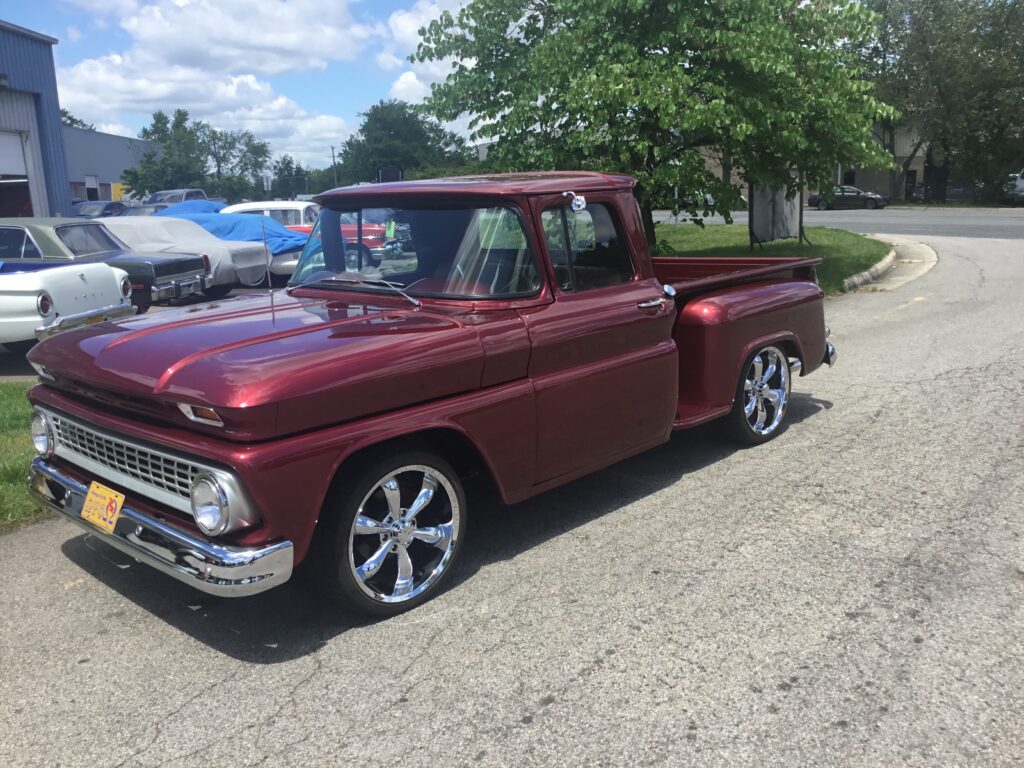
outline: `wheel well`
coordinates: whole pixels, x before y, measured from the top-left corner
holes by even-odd
[[[789,358],[798,358],[802,363],[804,362],[797,346],[793,340],[789,339],[787,340],[781,340],[775,343]]]
[[[338,467],[332,481],[328,497],[336,490],[338,484],[352,466],[372,462],[382,455],[408,450],[427,450],[435,452],[449,462],[463,481],[477,479],[483,479],[493,486],[494,480],[488,467],[477,447],[468,437],[454,429],[435,428],[396,437],[366,446],[350,454]]]

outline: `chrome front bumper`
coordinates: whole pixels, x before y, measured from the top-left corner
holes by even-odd
[[[108,534],[80,517],[88,487],[37,456],[31,463],[29,490],[38,499],[94,536],[138,560],[203,592],[226,597],[240,597],[259,593],[281,584],[290,578],[293,567],[293,543],[285,541],[259,548],[245,548],[224,546],[182,531],[126,505],[122,508],[113,533]]]
[[[136,314],[137,308],[130,303],[113,305],[81,313],[65,316],[48,325],[37,328],[35,333],[38,340],[42,340],[61,332],[84,326],[122,317]]]

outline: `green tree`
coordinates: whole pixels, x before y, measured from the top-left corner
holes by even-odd
[[[95,127],[92,123],[87,123],[69,112],[69,111],[61,107],[60,112],[60,116],[62,124],[81,129],[94,131]]]
[[[272,167],[273,176],[271,194],[274,198],[293,199],[296,195],[311,193],[310,180],[310,171],[289,155],[285,154],[273,162]],[[313,193],[322,191],[316,188]]]
[[[918,152],[927,152],[929,196],[944,200],[947,177],[952,176],[983,198],[996,198],[1009,170],[1018,170],[1024,159],[1024,139],[1021,116],[1024,105],[1024,8],[1015,0],[865,0],[881,17],[876,35],[861,51],[880,97],[895,106],[901,112],[901,123],[911,127],[921,138],[892,183],[894,193],[902,187],[905,171]],[[896,130],[896,122],[881,126],[883,133]]]
[[[358,132],[345,141],[340,150],[339,182],[343,184],[375,180],[379,168],[385,166],[397,166],[403,169],[407,178],[422,177],[423,173],[438,174],[464,167],[472,160],[472,152],[462,138],[407,103],[397,100],[382,100],[361,114],[363,121]]]
[[[741,192],[709,169],[708,156],[719,155],[754,181],[796,189],[798,171],[812,187],[832,184],[836,164],[888,165],[885,152],[872,137],[872,124],[892,112],[871,93],[860,58],[847,47],[848,40],[865,41],[874,30],[875,16],[857,4],[817,0],[724,0],[698,4],[685,0],[474,0],[454,15],[447,11],[425,28],[414,61],[453,61],[448,79],[434,87],[426,105],[436,117],[449,121],[469,112],[474,138],[496,138],[487,160],[505,171],[575,167],[628,172],[637,176],[648,239],[654,241],[652,206],[677,188],[690,201],[715,200],[709,207],[728,216]],[[699,205],[692,201],[686,210],[696,218]]]
[[[226,131],[217,129],[202,121],[192,121],[187,110],[177,109],[170,118],[164,111],[154,112],[151,124],[140,131],[140,138],[153,142],[158,148],[145,154],[137,168],[125,170],[122,178],[132,192],[140,195],[162,189],[193,187],[203,188],[209,196],[221,196],[231,201],[262,195],[261,173],[268,167],[270,155],[269,143],[258,140],[250,131]]]

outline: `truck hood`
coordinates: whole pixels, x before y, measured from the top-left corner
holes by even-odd
[[[476,327],[461,322],[459,312],[408,306],[403,299],[348,293],[337,299],[297,297],[282,291],[144,315],[75,330],[41,342],[28,357],[53,377],[52,385],[82,398],[101,401],[107,406],[238,440],[256,440],[303,431],[480,388],[485,354]],[[177,407],[178,403],[211,406],[223,418],[224,429],[188,423]]]

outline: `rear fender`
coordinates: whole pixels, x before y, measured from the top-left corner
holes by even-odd
[[[739,374],[744,361],[756,349],[773,343],[785,346],[788,354],[801,360],[803,376],[819,367],[825,351],[823,296],[821,289],[811,281],[776,280],[727,288],[694,298],[681,309],[673,334],[680,352],[680,414],[718,413],[732,405]]]

